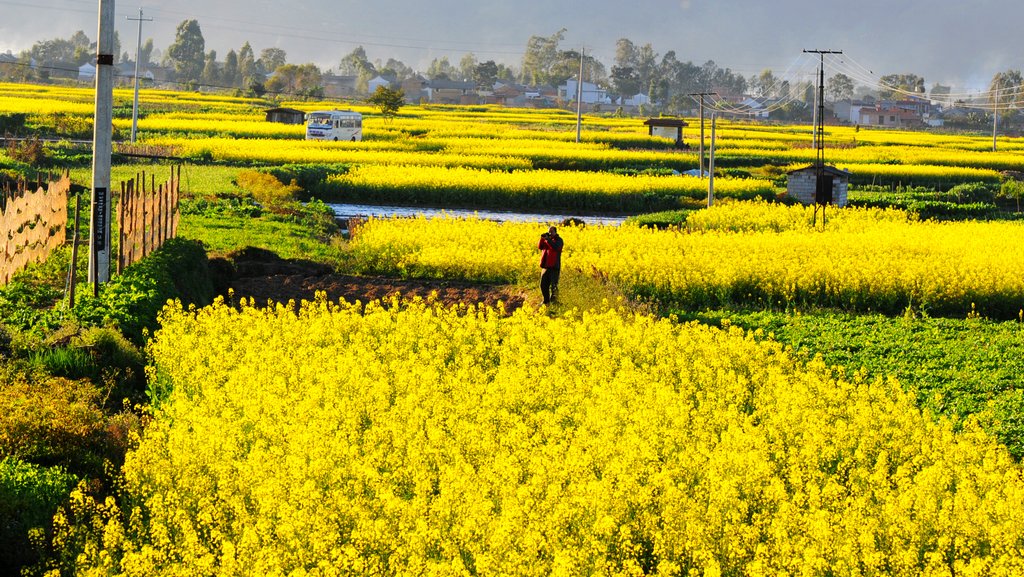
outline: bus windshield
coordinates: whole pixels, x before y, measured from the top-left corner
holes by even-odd
[[[330,115],[322,114],[314,114],[310,116],[309,123],[314,124],[331,124]]]

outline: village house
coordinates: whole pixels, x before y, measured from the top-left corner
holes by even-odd
[[[348,97],[355,95],[357,82],[357,77],[353,75],[338,75],[331,73],[326,73],[322,75],[321,80],[324,90],[324,95],[331,98]]]
[[[367,82],[367,90],[369,94],[372,94],[380,87],[390,88],[397,83],[397,79],[389,76],[378,75]]]
[[[471,82],[457,81],[442,79],[429,80],[425,88],[428,101],[432,103],[453,104],[480,104],[479,99],[475,93],[476,85]]]
[[[427,84],[427,80],[418,74],[401,81],[401,89],[404,95],[405,103],[417,104],[428,99],[427,93],[425,89]]]
[[[862,109],[860,113],[860,120],[858,124],[866,126],[873,126],[889,128],[904,128],[916,126],[920,126],[923,122],[921,116],[916,112],[897,107],[893,107],[883,108],[879,107],[872,109]]]
[[[847,99],[838,101],[833,104],[833,109],[837,118],[841,121],[852,124],[861,124],[861,111],[867,109],[874,109],[876,104],[874,99],[856,100],[851,100]]]
[[[575,102],[579,91],[580,97],[580,101],[584,104],[612,104],[612,100],[608,96],[606,90],[586,81],[582,82],[582,91],[578,90],[576,79],[569,79],[566,83],[558,87],[558,98],[565,102]]]

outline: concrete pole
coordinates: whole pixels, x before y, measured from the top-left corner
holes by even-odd
[[[581,142],[581,134],[582,88],[584,69],[584,48],[581,47],[579,76],[578,80],[576,100],[577,100],[577,116],[576,139],[577,144]]]
[[[136,20],[139,22],[138,29],[138,35],[134,79],[134,90],[133,111],[131,137],[131,144],[136,143],[139,101],[139,80],[141,47],[142,25],[142,21],[152,21],[152,18],[143,18],[143,11],[140,7],[138,19],[128,17],[127,20]]]
[[[997,88],[995,95],[995,105],[993,109],[993,152],[997,152],[997,138],[998,116],[998,111],[999,93]]]
[[[714,197],[714,182],[715,160],[716,126],[717,115],[713,111],[711,119],[711,132],[710,151],[708,175],[709,175],[708,190],[708,205],[709,209],[713,205]]]
[[[114,21],[115,9],[114,0],[99,0],[99,14],[96,68],[96,85],[93,146],[93,180],[90,234],[89,282],[94,283],[94,292],[98,290],[98,284],[108,282],[110,278],[111,230],[110,178],[112,147],[112,117],[114,58]]]
[[[703,179],[704,173],[704,95],[701,93],[699,103],[700,127],[699,158],[699,177]]]

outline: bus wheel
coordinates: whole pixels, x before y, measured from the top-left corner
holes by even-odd
[[[339,138],[335,137],[334,136],[333,141],[337,142],[339,140],[337,139]]]

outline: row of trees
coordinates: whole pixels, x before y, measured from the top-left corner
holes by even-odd
[[[641,93],[667,111],[693,108],[693,93],[713,91],[721,95],[749,95],[785,101],[777,107],[782,116],[797,115],[814,101],[814,84],[806,81],[792,83],[776,76],[770,68],[748,78],[710,60],[700,65],[679,59],[673,50],[659,55],[650,44],[637,45],[625,37],[616,42],[614,62],[609,70],[591,54],[561,47],[566,30],[562,29],[549,36],[531,36],[527,42],[519,69],[491,60],[481,62],[470,52],[454,64],[446,57],[435,58],[422,75],[431,80],[443,79],[470,82],[489,89],[496,81],[517,82],[533,86],[558,86],[577,76],[582,62],[584,79],[606,89],[613,96],[630,97]],[[173,71],[173,80],[184,84],[247,89],[260,94],[267,91],[314,97],[323,95],[323,72],[314,64],[291,64],[284,49],[274,47],[263,49],[257,56],[248,41],[219,59],[216,51],[207,49],[198,20],[190,19],[178,24],[174,42],[161,54],[150,38],[142,45],[139,57],[144,67],[156,61]],[[19,56],[21,61],[38,65],[0,68],[0,74],[15,80],[31,80],[32,70],[45,70],[47,66],[80,65],[94,59],[95,44],[80,30],[69,38],[40,41]],[[837,101],[871,93],[880,99],[897,99],[909,94],[927,95],[924,78],[913,73],[883,75],[876,87],[857,86],[851,77],[841,73],[832,75],[826,83],[825,99]],[[377,75],[399,81],[418,75],[416,70],[397,59],[371,61],[361,45],[340,59],[336,73],[356,77],[356,90],[366,92],[369,81]],[[1024,81],[1019,70],[996,73],[989,90],[992,104],[1012,111],[1024,105]],[[931,90],[931,99],[943,99],[950,94],[949,87],[934,85]],[[131,62],[129,54],[120,50],[120,42],[115,33],[115,53],[122,62]]]

